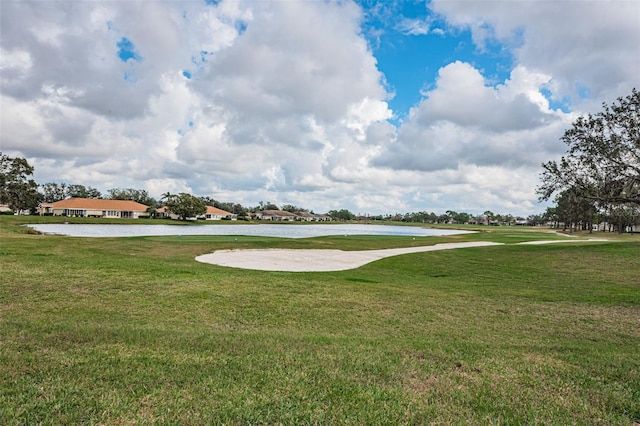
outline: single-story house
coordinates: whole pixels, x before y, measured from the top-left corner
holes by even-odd
[[[316,222],[331,221],[332,219],[330,216],[317,214],[302,211],[297,213],[298,218],[297,219],[297,220],[309,222]]]
[[[283,221],[296,221],[317,222],[332,221],[332,217],[325,214],[315,214],[301,211],[296,213],[280,210],[264,210],[252,214],[252,218],[260,220]]]
[[[49,203],[41,203],[37,210],[40,215],[91,217],[124,218],[136,218],[149,216],[147,210],[148,206],[134,201],[126,200],[89,199],[87,198],[72,198]]]
[[[254,214],[254,218],[261,220],[282,221],[294,221],[299,216],[295,214],[287,211],[277,210],[263,210]]]
[[[302,211],[297,213],[298,218],[297,219],[301,221],[310,222],[319,221],[316,215],[308,212],[307,212]]]
[[[228,218],[232,220],[237,220],[237,215],[221,209],[211,206],[206,206],[207,208],[206,213],[202,217],[206,220],[220,220],[224,218]]]
[[[172,219],[177,219],[180,217],[169,210],[167,206],[163,206],[163,207],[158,208],[155,213],[155,217],[157,218]]]

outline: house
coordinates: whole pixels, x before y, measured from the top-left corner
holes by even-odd
[[[167,206],[163,206],[163,207],[158,208],[155,213],[155,217],[157,218],[168,219],[179,219],[179,216],[173,213],[169,210]]]
[[[206,206],[207,209],[205,214],[200,217],[206,220],[220,220],[224,218],[227,218],[231,220],[237,220],[237,215],[221,209],[211,206]]]
[[[98,199],[76,198],[72,198],[49,203],[41,203],[37,210],[40,215],[87,217],[127,218],[131,218],[148,217],[147,206],[137,202],[128,200],[114,200]]]
[[[224,218],[227,218],[231,220],[237,220],[238,215],[229,212],[212,206],[206,206],[207,209],[205,213],[201,215],[196,218],[191,218],[191,220],[199,219],[210,220],[220,220]],[[175,219],[179,219],[179,216],[169,210],[168,206],[164,206],[157,209],[155,213],[155,218]]]
[[[299,216],[290,212],[279,210],[263,210],[254,214],[254,218],[260,220],[283,221],[294,221]]]
[[[309,222],[316,222],[331,221],[332,219],[330,216],[321,214],[316,214],[303,211],[297,213],[298,218],[297,219],[297,220]]]
[[[310,222],[319,221],[317,215],[313,214],[303,211],[297,213],[298,218],[296,219],[301,221]]]

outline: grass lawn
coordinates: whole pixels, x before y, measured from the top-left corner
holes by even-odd
[[[297,424],[640,424],[640,235],[593,234],[613,241],[526,246],[512,243],[540,239],[567,238],[516,228],[481,228],[485,232],[451,237],[327,237],[298,240],[220,236],[210,237],[78,238],[36,235],[16,225],[43,220],[38,218],[0,216],[0,424]],[[304,273],[250,271],[197,263],[193,257],[221,248],[292,248],[375,249],[477,239],[507,243],[499,246],[411,254],[384,259],[351,271]]]

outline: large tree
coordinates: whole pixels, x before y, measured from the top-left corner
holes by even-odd
[[[32,210],[37,206],[40,196],[37,190],[38,185],[31,177],[35,169],[28,163],[26,159],[18,157],[13,158],[0,152],[0,203],[7,204],[13,211]]]
[[[203,200],[200,198],[187,193],[173,194],[166,193],[162,196],[166,203],[167,208],[173,213],[179,216],[181,220],[185,220],[196,217],[205,213],[206,213],[206,206]]]
[[[640,206],[640,93],[634,88],[630,96],[618,98],[617,102],[611,105],[603,104],[603,111],[596,114],[579,117],[560,139],[568,146],[567,154],[558,161],[550,161],[542,165],[543,171],[538,189],[541,200],[548,200],[556,193],[570,189],[579,196],[595,202],[601,207],[628,203]]]

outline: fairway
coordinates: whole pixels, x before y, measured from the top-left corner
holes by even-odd
[[[0,424],[231,424],[567,424],[638,425],[640,415],[640,235],[592,234],[571,238],[523,229],[478,227],[479,233],[418,239],[396,236],[337,236],[297,239],[219,236],[175,236],[96,239],[41,235],[19,226],[30,218],[0,216]],[[324,272],[258,271],[199,263],[195,257],[221,250],[292,249],[357,251],[394,249],[466,242],[491,242],[500,244],[454,250],[416,252],[380,259],[355,269]],[[518,244],[546,240],[565,241],[552,244]],[[588,238],[604,238],[609,241],[583,241]]]

